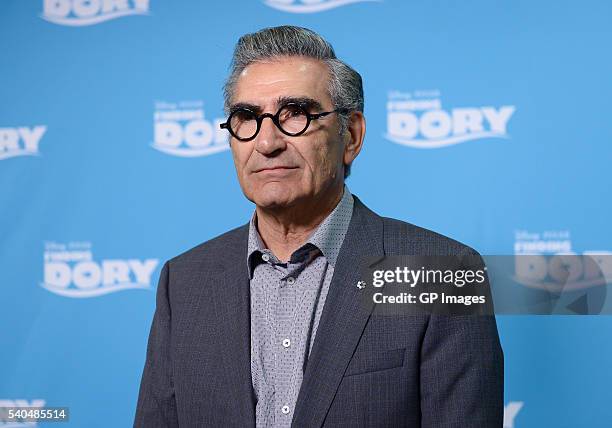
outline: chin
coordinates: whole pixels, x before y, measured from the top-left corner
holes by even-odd
[[[254,199],[255,204],[263,208],[267,208],[286,207],[291,205],[295,202],[297,198],[294,190],[284,186],[274,186],[274,187],[267,185],[265,189],[261,189],[257,192],[255,192]]]
[[[268,196],[263,196],[261,197],[255,197],[255,204],[262,208],[278,208],[287,207],[292,205],[295,199],[289,198],[283,198]]]

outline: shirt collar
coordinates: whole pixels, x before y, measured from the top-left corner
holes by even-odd
[[[301,248],[308,244],[314,245],[321,251],[331,265],[335,266],[336,261],[350,222],[352,216],[354,201],[353,197],[345,183],[343,191],[343,195],[341,199],[334,209],[312,233]],[[252,278],[254,267],[253,254],[257,252],[261,252],[266,248],[256,227],[256,211],[254,211],[249,224],[249,234],[248,241],[247,262],[250,278]]]

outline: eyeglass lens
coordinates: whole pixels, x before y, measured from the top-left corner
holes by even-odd
[[[278,120],[278,124],[283,132],[290,134],[298,134],[304,131],[308,125],[308,114],[300,105],[285,105],[277,112]],[[255,113],[245,109],[239,109],[232,113],[229,124],[234,134],[241,139],[249,139],[256,135],[258,126],[257,121],[257,116]]]

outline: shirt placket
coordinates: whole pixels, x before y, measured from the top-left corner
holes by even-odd
[[[275,406],[274,411],[276,421],[275,426],[290,426],[293,410],[293,406],[291,394],[291,382],[294,363],[297,357],[295,343],[296,335],[295,329],[296,307],[299,289],[296,276],[290,273],[294,271],[294,264],[288,263],[286,268],[282,267],[280,271],[282,274],[278,282],[279,298],[276,312],[277,317],[275,325],[274,352],[277,357]]]

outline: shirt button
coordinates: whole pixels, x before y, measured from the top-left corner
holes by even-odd
[[[287,284],[291,285],[295,283],[295,278],[291,277],[290,277],[288,278],[287,279]]]
[[[281,409],[281,412],[286,415],[287,414],[290,412],[290,409],[288,405],[284,405]]]
[[[290,339],[286,338],[287,339],[284,339],[282,343],[283,347],[287,348],[290,347],[291,343]]]
[[[263,261],[268,262],[270,260],[270,256],[269,255],[264,253],[263,255],[262,253],[262,257]]]

